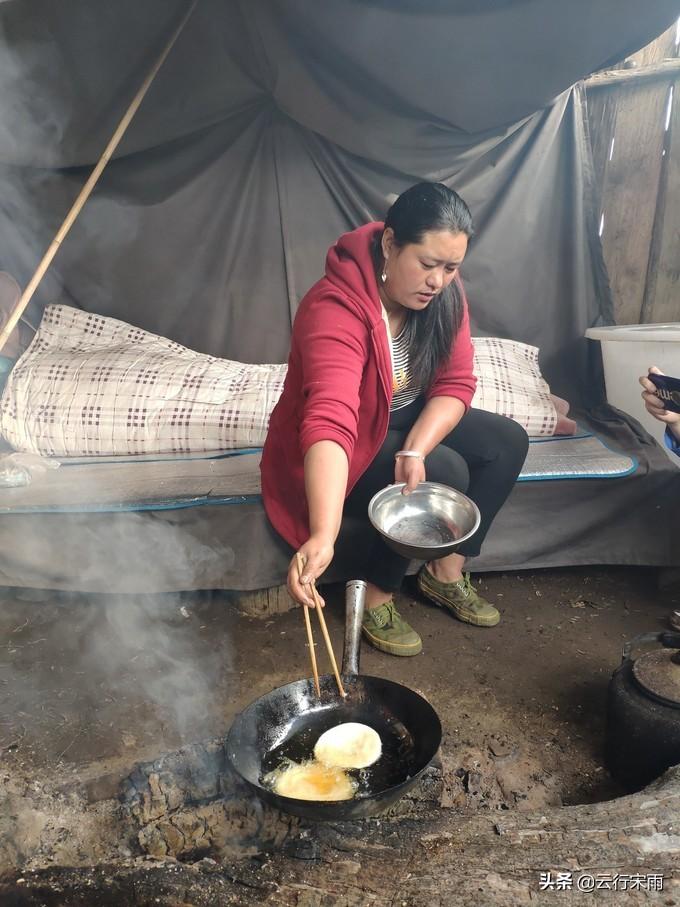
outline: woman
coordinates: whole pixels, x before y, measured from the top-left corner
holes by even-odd
[[[405,495],[427,478],[464,491],[478,504],[482,519],[477,533],[454,554],[423,566],[417,581],[422,594],[463,621],[480,626],[493,626],[501,619],[497,609],[478,594],[463,571],[466,557],[477,555],[487,531],[514,484],[526,456],[528,440],[523,428],[509,419],[469,408],[476,386],[467,304],[458,272],[473,232],[470,211],[458,194],[439,183],[421,183],[404,192],[391,207],[384,224],[369,224],[342,236],[328,252],[325,276],[305,295],[296,314],[287,376],[280,400],[273,412],[262,458],[262,490],[266,511],[273,526],[304,558],[304,574],[300,579],[294,555],[288,571],[288,589],[296,602],[312,605],[309,583],[322,575],[332,560],[343,512],[367,517],[367,505],[374,492],[393,482],[406,484]],[[422,650],[421,637],[400,617],[393,600],[410,562],[392,552],[375,532],[364,575],[368,583],[363,633],[374,647],[394,655],[416,655]]]

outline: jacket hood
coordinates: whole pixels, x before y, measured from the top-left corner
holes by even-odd
[[[384,227],[383,222],[374,222],[362,226],[350,232],[343,234],[328,251],[325,270],[326,278],[350,300],[359,305],[372,325],[382,321],[382,308],[377,286],[373,261],[371,254],[371,247],[374,236],[381,234]]]

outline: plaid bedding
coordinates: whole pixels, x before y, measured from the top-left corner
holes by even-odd
[[[282,390],[286,366],[245,364],[204,355],[120,321],[60,305],[47,306],[34,340],[11,372],[0,403],[0,431],[15,449],[58,457],[202,452],[263,445],[271,412]]]
[[[55,457],[125,456],[151,454],[183,454],[262,446],[271,412],[282,390],[287,366],[245,364],[196,353],[176,343],[120,321],[60,305],[47,307],[33,342],[10,373],[0,405],[0,432],[15,449]],[[558,417],[538,365],[538,348],[499,338],[475,338],[475,369],[479,382],[472,406],[513,417],[533,436],[552,435]]]
[[[557,424],[558,414],[550,395],[550,388],[542,376],[538,362],[539,348],[515,341],[493,337],[489,338],[473,338],[474,350],[474,369],[479,381],[471,406],[506,416],[521,424],[530,436],[549,436],[554,434]]]

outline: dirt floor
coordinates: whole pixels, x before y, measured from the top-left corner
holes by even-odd
[[[118,790],[137,763],[156,759],[189,743],[224,736],[236,712],[253,699],[279,685],[308,674],[302,616],[299,609],[262,621],[239,614],[226,593],[118,598],[5,591],[0,594],[0,740],[2,796],[11,807],[0,821],[0,871],[37,870],[49,865],[85,865],[135,856],[135,843],[116,828]],[[666,629],[669,611],[680,606],[677,586],[659,592],[655,571],[635,568],[588,568],[478,577],[479,590],[500,608],[503,620],[495,629],[479,629],[462,624],[419,599],[410,579],[398,601],[401,611],[423,636],[423,654],[402,660],[362,647],[362,672],[392,679],[422,692],[438,710],[442,721],[443,804],[463,815],[485,810],[509,816],[513,811],[608,800],[621,793],[603,767],[605,697],[610,674],[620,661],[622,643],[640,633]],[[69,800],[69,784],[87,792],[86,801],[103,804],[96,821],[63,821],[56,831],[49,798],[61,800],[57,812],[77,811],[79,798]],[[343,587],[325,588],[328,622],[337,650],[341,651]],[[30,800],[35,804],[29,820],[15,805]]]

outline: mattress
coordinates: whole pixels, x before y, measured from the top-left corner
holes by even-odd
[[[189,455],[156,455],[129,457],[72,458],[60,461],[60,468],[49,471],[26,487],[0,489],[0,514],[42,512],[105,512],[180,509],[188,507],[242,504],[260,501],[260,448]],[[603,440],[590,432],[582,431],[577,436],[566,438],[532,439],[519,481],[533,481],[578,478],[620,478],[634,472],[639,464],[636,458],[607,446]]]
[[[0,489],[0,584],[107,592],[162,592],[201,589],[229,589],[245,591],[283,584],[292,552],[268,525],[259,494],[259,450],[246,450],[237,455],[173,458],[72,462],[48,473],[48,477],[24,488]],[[617,477],[592,474],[587,480],[566,475],[558,479],[519,481],[493,524],[481,556],[469,562],[473,572],[596,564],[630,564],[668,567],[680,565],[680,471],[639,424],[607,409],[601,420],[585,427],[602,439],[595,448],[601,467],[603,443],[619,460]],[[365,550],[371,531],[364,520],[344,520],[336,548],[336,556],[325,580],[349,579],[360,571],[356,553]],[[543,441],[542,450],[558,442]]]

